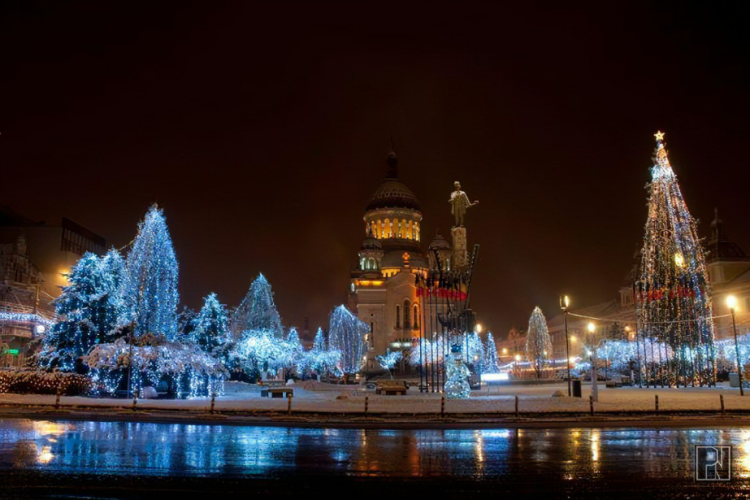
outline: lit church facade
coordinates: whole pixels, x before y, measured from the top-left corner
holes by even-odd
[[[413,340],[418,338],[423,327],[420,299],[417,295],[415,280],[417,275],[426,276],[434,257],[429,258],[423,250],[421,228],[423,217],[420,204],[414,193],[398,179],[398,159],[392,150],[388,155],[386,176],[370,199],[364,214],[364,227],[365,237],[358,255],[358,264],[351,274],[349,294],[349,309],[371,328],[367,339],[369,348],[365,370],[377,369],[376,355],[385,354],[387,350],[401,350],[411,347]],[[437,254],[446,268],[450,266],[451,245],[438,234],[427,249],[433,256]]]

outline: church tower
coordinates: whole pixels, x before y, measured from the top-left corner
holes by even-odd
[[[365,371],[377,371],[379,366],[373,357],[384,354],[388,350],[400,350],[410,347],[413,339],[419,336],[421,325],[420,304],[416,294],[415,274],[427,274],[429,263],[422,249],[421,240],[422,213],[420,204],[414,193],[398,179],[398,160],[395,152],[391,150],[386,160],[386,176],[369,200],[363,217],[365,237],[358,255],[358,266],[351,274],[349,297],[349,308],[357,314],[358,318],[370,326],[368,341],[369,348]]]

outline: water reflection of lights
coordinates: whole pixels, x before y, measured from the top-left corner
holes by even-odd
[[[53,435],[61,435],[65,433],[69,430],[69,424],[60,424],[55,422],[45,421],[33,421],[33,427],[36,432],[42,436]]]
[[[50,462],[55,456],[51,453],[51,446],[44,446],[40,452],[37,457],[37,461],[42,464],[46,464]]]
[[[599,453],[600,449],[599,448],[600,444],[599,439],[599,431],[595,429],[591,431],[591,447],[592,461],[597,462],[599,459]]]

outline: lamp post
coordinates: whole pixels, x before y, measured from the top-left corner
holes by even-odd
[[[569,299],[567,295],[560,297],[560,306],[563,312],[564,318],[564,325],[566,344],[567,377],[568,389],[568,396],[572,397],[571,382],[570,359],[569,349],[568,326],[567,319],[569,303]]]
[[[737,301],[734,296],[731,295],[727,297],[727,304],[730,310],[732,318],[733,330],[736,351],[737,363],[738,376],[741,396],[744,396],[744,393],[742,379],[742,372],[740,358],[740,352],[738,344],[735,316],[735,312]]]

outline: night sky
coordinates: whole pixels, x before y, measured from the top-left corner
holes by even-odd
[[[557,314],[558,294],[568,293],[577,307],[615,298],[642,238],[654,132],[663,130],[684,197],[704,236],[717,206],[731,236],[750,252],[748,145],[748,30],[738,2],[701,2],[699,7],[600,2],[573,10],[572,2],[554,2],[554,7],[462,3],[276,2],[10,2],[0,7],[0,161],[2,177],[0,202],[31,218],[56,222],[64,215],[97,232],[117,247],[127,244],[153,201],[164,208],[180,264],[180,297],[189,306],[199,308],[203,296],[214,290],[230,307],[238,304],[255,275],[262,271],[270,281],[285,325],[301,326],[308,315],[313,327],[326,322],[329,309],[345,301],[349,276],[364,234],[363,209],[384,175],[390,137],[394,137],[401,178],[423,203],[425,247],[437,229],[448,236],[452,220],[448,200],[455,179],[479,205],[467,214],[468,242],[482,245],[471,298],[483,324],[504,336],[512,324],[525,326],[534,305],[540,305],[549,318]]]

